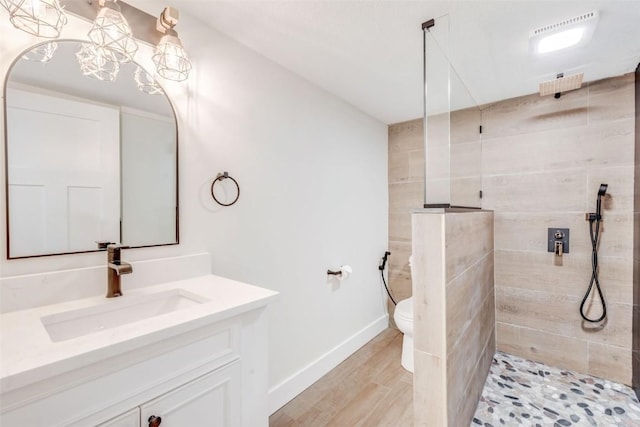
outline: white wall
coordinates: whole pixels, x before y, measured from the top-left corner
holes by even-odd
[[[135,260],[207,251],[213,256],[214,273],[281,292],[280,300],[270,309],[270,385],[281,397],[272,409],[306,382],[289,380],[312,364],[316,372],[299,376],[312,380],[329,366],[317,360],[330,360],[332,365],[345,355],[338,351],[332,357],[322,358],[370,325],[384,325],[384,307],[377,266],[387,244],[387,127],[252,51],[207,28],[188,16],[180,15],[179,33],[195,67],[187,84],[166,84],[178,112],[180,143],[180,245],[125,251],[126,259]],[[4,276],[101,264],[104,254],[89,254],[6,261],[3,244],[0,276]],[[30,42],[30,37],[10,27],[4,8],[0,12],[0,76],[4,77],[12,59]],[[209,196],[209,187],[217,172],[228,171],[240,184],[242,192],[238,204],[222,209]],[[352,265],[354,274],[337,288],[327,284],[326,270],[345,264]],[[88,27],[74,19],[62,37],[79,37]],[[0,228],[2,243],[6,240],[4,226]],[[1,210],[4,222],[4,197]]]

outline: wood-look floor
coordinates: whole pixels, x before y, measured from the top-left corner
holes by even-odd
[[[397,427],[413,427],[413,376],[400,366],[402,334],[394,329],[387,329],[271,416],[269,422],[270,427],[323,427],[327,426],[344,427],[380,427],[384,426]]]

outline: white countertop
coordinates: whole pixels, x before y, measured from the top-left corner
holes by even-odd
[[[203,326],[229,318],[266,305],[277,297],[277,292],[253,286],[214,275],[208,275],[129,291],[124,287],[122,297],[108,299],[102,296],[77,300],[25,310],[12,312],[0,315],[0,392],[4,393],[111,357],[176,335]],[[52,341],[41,320],[43,316],[109,304],[120,304],[129,298],[137,298],[173,289],[179,289],[202,297],[206,300],[197,305],[127,324],[98,331],[74,338],[57,342]]]

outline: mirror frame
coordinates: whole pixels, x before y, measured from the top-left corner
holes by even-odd
[[[96,249],[79,251],[62,252],[19,256],[11,256],[10,244],[9,201],[8,132],[7,97],[7,91],[11,72],[18,61],[21,60],[23,55],[39,45],[51,42],[68,42],[85,43],[90,42],[87,40],[69,38],[65,39],[46,40],[40,43],[33,44],[21,52],[10,64],[4,77],[3,92],[4,154],[4,175],[5,183],[4,187],[5,193],[5,214],[6,260],[25,259],[64,255],[80,254],[106,251],[106,249],[98,249],[96,243]],[[176,185],[175,200],[176,217],[175,222],[175,242],[149,245],[131,246],[127,247],[132,249],[179,245],[180,241],[179,190],[179,140],[178,119],[175,106],[161,81],[155,80],[162,89],[163,93],[171,108],[175,125],[175,139],[176,143],[175,152],[175,181]],[[122,204],[120,204],[120,237],[122,240]],[[148,72],[146,68],[133,60],[132,63],[139,66],[143,69]],[[120,181],[120,190],[122,187],[122,181]]]

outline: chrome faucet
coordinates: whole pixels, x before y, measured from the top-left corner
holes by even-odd
[[[118,244],[110,244],[107,246],[108,258],[107,268],[108,276],[108,281],[106,298],[110,298],[122,296],[121,285],[121,274],[130,274],[133,270],[131,264],[121,261],[121,249],[125,249],[129,247]]]

